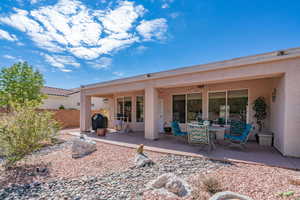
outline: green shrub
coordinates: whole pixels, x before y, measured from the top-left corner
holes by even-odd
[[[59,108],[59,110],[64,110],[66,108],[62,105],[60,105]]]
[[[50,140],[55,137],[59,129],[58,123],[52,118],[52,114],[50,112],[40,111],[40,112],[35,110],[34,106],[28,105],[23,105],[17,107],[11,112],[4,116],[0,120],[0,145],[3,149],[3,153],[6,159],[5,167],[9,167],[13,165],[18,161],[22,159],[27,155],[41,148],[43,142],[46,142]]]

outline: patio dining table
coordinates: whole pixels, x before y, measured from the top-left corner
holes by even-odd
[[[215,139],[218,140],[224,140],[224,136],[226,131],[226,128],[225,127],[215,126],[209,126],[208,129],[210,134],[213,133],[211,134],[215,134]]]

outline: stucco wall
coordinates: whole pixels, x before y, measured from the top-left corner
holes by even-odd
[[[291,156],[300,157],[300,88],[299,84],[300,72],[300,62],[295,62],[288,65],[284,66],[290,70],[286,73],[284,85],[285,91],[284,90],[285,96],[285,115],[284,119],[285,123],[284,128],[284,154]]]
[[[280,152],[284,152],[284,137],[285,107],[285,77],[281,77],[273,80],[273,84],[272,93],[274,89],[276,89],[276,93],[275,97],[273,101],[271,99],[271,103],[270,124],[270,129],[274,134],[274,145]]]
[[[62,96],[60,96],[48,95],[46,99],[44,99],[43,104],[39,107],[42,109],[58,109],[62,104],[65,108],[69,108],[68,97]]]
[[[67,98],[69,98],[68,102],[68,106],[72,108],[78,109],[79,111],[80,107],[80,93],[76,93],[71,95]],[[92,110],[106,109],[108,106],[108,104],[103,102],[103,98],[97,97],[92,97]]]
[[[181,94],[198,92],[202,92],[202,102],[203,117],[204,119],[208,117],[208,92],[215,91],[233,90],[240,89],[248,89],[248,114],[247,118],[249,123],[254,123],[256,126],[255,119],[253,116],[255,114],[252,108],[252,103],[257,97],[262,96],[266,99],[268,106],[268,116],[265,122],[265,127],[270,129],[270,102],[272,86],[273,82],[269,77],[268,79],[261,79],[245,81],[231,82],[219,84],[213,84],[204,86],[204,88],[199,88],[196,86],[189,87],[171,88],[160,89],[160,96],[164,101],[164,121],[168,122],[172,121],[172,95],[177,94]],[[184,124],[181,128],[185,128]]]
[[[54,119],[58,121],[60,124],[62,129],[63,128],[78,128],[80,124],[80,110],[75,110],[46,110],[54,113]],[[91,116],[96,113],[100,113],[104,115],[106,115],[106,110],[102,109],[98,110],[95,110],[91,112]]]
[[[80,93],[75,93],[67,97],[65,96],[59,96],[49,95],[48,94],[47,99],[44,100],[42,105],[39,107],[42,109],[57,109],[62,105],[67,109],[75,109],[79,110],[80,108]],[[92,110],[107,109],[108,105],[108,104],[103,102],[103,98],[97,97],[92,97]]]

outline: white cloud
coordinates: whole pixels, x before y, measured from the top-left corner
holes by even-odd
[[[163,0],[162,8],[164,9],[169,8],[171,3],[173,3],[174,0]]]
[[[6,31],[0,29],[0,39],[3,39],[11,41],[17,41],[17,37],[15,35],[11,34]]]
[[[164,40],[166,37],[165,35],[167,31],[167,27],[168,28],[166,19],[162,18],[157,19],[148,21],[143,20],[137,27],[138,32],[143,36],[145,41],[150,41],[156,39],[160,40]]]
[[[5,54],[7,55],[3,55],[3,57],[8,59],[15,60],[16,58],[16,57],[9,55]]]
[[[141,45],[139,46],[135,49],[136,51],[136,53],[140,54],[144,52],[149,48],[143,45]]]
[[[41,55],[45,57],[46,61],[53,66],[64,72],[69,72],[73,70],[69,69],[66,69],[65,66],[68,65],[66,66],[80,67],[80,63],[76,62],[76,61],[73,57],[69,56],[57,55],[52,55],[52,56],[47,54],[41,53]]]
[[[156,39],[160,40],[164,39],[167,29],[167,23],[166,19],[161,18],[148,21],[142,20],[143,15],[146,13],[146,9],[141,5],[136,5],[136,3],[128,1],[120,1],[114,6],[108,5],[106,9],[93,10],[84,5],[83,3],[77,0],[59,0],[55,5],[43,6],[29,11],[13,8],[14,12],[9,15],[0,15],[0,23],[8,25],[26,33],[37,46],[48,51],[63,54],[71,54],[79,59],[92,60],[99,58],[102,60],[103,56],[109,55],[128,47],[135,43],[139,43],[143,41],[152,41]],[[39,0],[32,0],[34,4]]]
[[[109,68],[112,63],[112,59],[108,57],[103,57],[99,58],[99,59],[95,61],[90,61],[86,63],[90,65],[94,68],[97,69],[105,69]]]
[[[116,71],[112,73],[114,74],[112,75],[116,75],[117,77],[121,77],[125,75],[123,74],[125,73]]]
[[[119,7],[114,10],[111,10],[101,18],[102,23],[106,30],[106,32],[121,33],[125,33],[131,29],[133,25],[133,24],[137,19],[139,17],[143,15],[145,11],[144,7],[140,5],[141,6],[134,6],[134,2],[122,1],[124,2],[120,2]]]
[[[165,3],[163,5],[162,3],[162,8],[165,9],[165,8],[169,8],[169,4]]]
[[[30,3],[33,4],[37,3],[39,0],[30,0]]]

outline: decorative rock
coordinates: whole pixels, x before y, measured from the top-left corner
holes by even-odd
[[[165,186],[169,180],[171,178],[175,176],[175,175],[171,173],[168,173],[164,174],[160,176],[156,179],[150,183],[150,187],[156,188],[158,189],[164,187],[165,187]]]
[[[85,156],[97,150],[96,146],[96,142],[93,141],[85,138],[83,137],[78,138],[80,139],[76,139],[73,141],[72,148],[72,158],[80,158]]]
[[[146,194],[153,195],[162,194],[164,198],[160,198],[158,199],[178,200],[183,198],[169,191],[165,188],[165,184],[161,189],[145,187],[154,177],[159,177],[163,174],[173,171],[175,175],[183,178],[187,178],[193,174],[206,172],[208,168],[211,170],[226,166],[230,164],[205,159],[168,154],[158,159],[153,167],[137,168],[137,167],[123,171],[118,171],[104,175],[94,176],[88,176],[78,177],[73,179],[57,178],[53,180],[45,182],[40,182],[40,184],[31,184],[31,188],[27,189],[22,185],[12,184],[6,188],[0,187],[0,199],[22,200],[35,199],[63,199],[64,197],[68,197],[68,199],[107,199],[114,200],[141,199],[151,199],[152,195],[147,198]],[[71,143],[65,143],[67,149],[73,144]],[[189,190],[188,191],[187,195],[183,197],[185,199],[189,199]]]
[[[209,200],[253,200],[253,199],[247,196],[246,196],[236,193],[229,191],[224,191],[226,192],[221,192],[217,193],[210,198]]]
[[[190,188],[186,182],[182,179],[178,178],[175,174],[169,173],[159,176],[157,179],[153,180],[155,181],[150,182],[150,187],[153,188],[158,191],[158,190],[165,189],[169,192],[178,196],[181,197],[188,195]]]
[[[187,186],[187,184],[181,179],[177,177],[174,177],[170,179],[169,180],[166,184],[165,188],[170,192],[171,192],[177,195],[178,196],[182,197],[186,195],[188,193],[186,188]]]
[[[154,164],[154,162],[144,154],[142,153],[138,153],[137,155],[136,153],[135,160],[135,166],[138,168],[148,166],[150,166]]]

